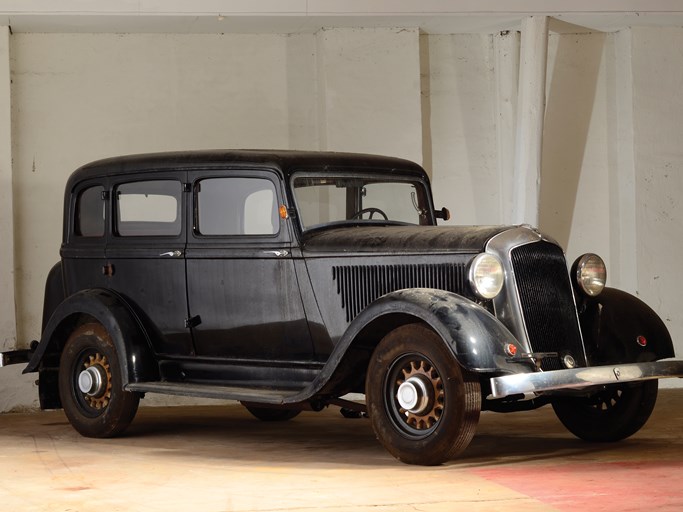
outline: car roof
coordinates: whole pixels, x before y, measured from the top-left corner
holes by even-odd
[[[374,155],[353,153],[281,150],[194,150],[184,151],[118,156],[88,163],[72,173],[67,186],[68,191],[80,181],[97,177],[117,175],[129,175],[159,171],[215,169],[224,169],[228,172],[235,168],[253,167],[274,169],[281,171],[286,179],[296,170],[329,170],[349,168],[379,169],[397,174],[424,177],[426,172],[417,164],[404,159]]]

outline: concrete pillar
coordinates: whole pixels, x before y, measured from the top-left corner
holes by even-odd
[[[532,16],[522,20],[519,84],[517,107],[517,121],[515,162],[513,178],[513,203],[512,222],[538,225],[543,125],[545,109],[545,97],[548,39],[548,18],[544,16]]]
[[[10,57],[9,47],[10,41],[9,27],[3,25],[0,29],[0,350],[5,350],[16,347],[16,326],[14,264],[14,229],[12,163],[11,125]]]
[[[512,223],[514,207],[514,183],[513,179],[515,168],[515,143],[518,90],[520,42],[519,32],[508,31],[493,35],[495,67],[496,106],[495,104],[497,149],[498,161],[498,171],[500,178],[500,224],[506,224]]]
[[[638,280],[637,249],[636,241],[637,229],[635,146],[632,54],[632,28],[618,32],[615,37],[614,76],[611,84],[614,91],[613,121],[615,128],[614,165],[610,166],[609,182],[610,186],[610,265],[609,270],[611,283],[628,292],[636,293]]]

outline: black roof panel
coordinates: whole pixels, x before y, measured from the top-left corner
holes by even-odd
[[[364,154],[350,153],[280,150],[195,150],[120,156],[96,161],[85,165],[74,171],[69,180],[68,189],[84,179],[110,175],[120,175],[173,170],[229,168],[237,166],[250,165],[280,170],[287,179],[295,170],[318,170],[348,167],[374,168],[393,171],[402,174],[423,176],[424,172],[420,166],[410,161],[398,158]]]

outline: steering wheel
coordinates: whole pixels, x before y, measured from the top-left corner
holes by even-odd
[[[352,219],[361,218],[362,214],[369,213],[369,219],[372,219],[374,213],[378,213],[384,217],[384,220],[388,220],[388,216],[381,209],[374,207],[370,207],[359,210],[350,218]]]

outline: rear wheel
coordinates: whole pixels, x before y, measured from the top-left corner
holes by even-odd
[[[107,331],[101,324],[95,322],[82,325],[75,329],[67,341],[61,356],[58,381],[61,401],[66,415],[73,427],[83,436],[101,438],[113,437],[123,432],[134,418],[139,404],[139,394],[123,391],[121,371],[118,356],[114,345]]]
[[[553,403],[553,408],[557,416],[566,428],[577,437],[590,442],[610,442],[622,440],[634,434],[644,426],[653,411],[657,398],[658,380],[645,381],[607,387],[603,390],[587,397],[564,398]]]
[[[442,340],[436,333],[423,324],[411,324],[397,328],[384,337],[376,348],[369,364],[366,381],[366,396],[369,415],[377,438],[390,453],[403,462],[424,465],[436,465],[454,458],[468,446],[475,433],[481,406],[481,393],[478,378],[472,373],[462,369]]]

